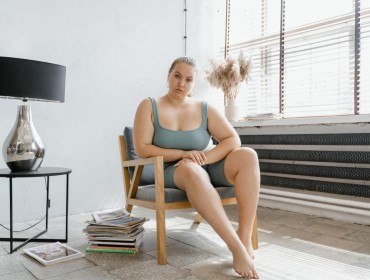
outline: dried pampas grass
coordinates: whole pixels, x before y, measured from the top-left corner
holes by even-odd
[[[206,78],[212,87],[220,88],[223,92],[226,100],[235,99],[238,94],[239,87],[241,82],[245,81],[249,78],[249,74],[251,69],[251,58],[245,58],[241,50],[237,59],[229,57],[222,61],[211,60],[210,63],[209,69],[205,71]]]

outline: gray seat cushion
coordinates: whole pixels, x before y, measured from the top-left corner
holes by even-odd
[[[139,185],[138,191],[136,197],[138,199],[148,201],[155,201],[155,188],[154,165],[147,165],[143,167],[143,171]],[[138,157],[135,152],[133,142],[133,131],[132,127],[125,127],[124,132],[124,138],[126,146],[126,152],[129,160],[138,159]],[[186,194],[184,191],[177,189],[169,188],[165,188],[165,202],[168,203],[177,202],[188,201]],[[234,187],[227,187],[219,186],[215,187],[221,198],[230,198],[234,197]],[[132,177],[134,170],[133,166],[129,168],[130,176]]]

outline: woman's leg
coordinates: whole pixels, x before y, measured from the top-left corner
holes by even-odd
[[[258,158],[256,153],[253,149],[241,147],[231,152],[226,158],[224,168],[225,176],[228,181],[234,185],[235,189],[235,196],[237,200],[238,214],[238,221],[239,227],[237,231],[241,241],[246,247],[251,257],[254,258],[251,239],[252,235],[253,225],[258,201],[260,185],[260,175]]]
[[[244,245],[232,226],[226,214],[218,194],[211,183],[207,172],[201,167],[195,163],[189,162],[176,167],[174,178],[176,185],[187,193],[188,198],[192,205],[199,213],[212,227],[215,231],[225,242],[233,255],[235,271],[242,276],[248,276],[252,278],[259,278],[251,259]]]

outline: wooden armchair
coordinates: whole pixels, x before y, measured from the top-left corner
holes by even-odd
[[[124,130],[124,135],[119,135],[119,141],[122,169],[124,184],[124,191],[126,199],[126,210],[131,213],[133,206],[137,206],[155,210],[156,214],[157,244],[157,258],[159,264],[167,264],[166,241],[165,210],[192,208],[192,206],[188,200],[185,192],[178,189],[168,188],[164,188],[163,165],[163,157],[159,156],[142,159],[137,157],[134,150],[133,141],[132,128],[127,126]],[[215,187],[220,195],[223,205],[236,204],[236,200],[233,187],[224,187]],[[252,242],[254,250],[258,248],[257,223],[257,218],[255,218],[252,237]],[[194,222],[199,224],[203,218],[197,213]]]

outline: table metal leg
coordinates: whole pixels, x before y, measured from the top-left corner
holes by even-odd
[[[46,184],[46,219],[45,223],[46,227],[46,230],[48,230],[48,211],[50,202],[49,197],[49,176],[47,176],[46,179],[47,179]]]
[[[13,253],[13,205],[12,188],[12,178],[9,178],[9,186],[10,204],[10,241],[10,253]]]
[[[66,226],[65,239],[67,243],[68,240],[68,214],[69,198],[69,174],[66,174],[66,217],[65,215],[66,222]]]

